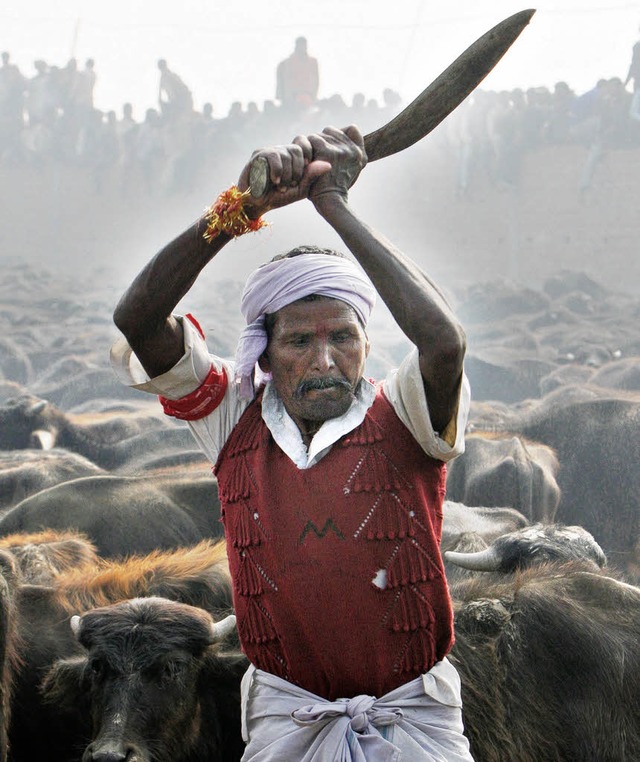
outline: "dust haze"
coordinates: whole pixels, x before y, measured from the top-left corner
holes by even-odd
[[[357,213],[400,247],[446,290],[455,305],[461,302],[474,284],[502,280],[530,288],[541,288],[546,279],[562,269],[581,271],[609,289],[637,296],[640,274],[637,250],[637,179],[640,175],[640,123],[633,109],[633,81],[624,82],[632,47],[617,53],[617,73],[604,66],[601,77],[579,87],[547,73],[544,86],[532,71],[509,89],[492,89],[490,78],[429,136],[403,153],[369,165],[350,194]],[[94,292],[112,306],[148,258],[201,215],[219,191],[231,185],[255,148],[334,125],[358,124],[365,133],[385,123],[417,94],[392,88],[370,89],[327,92],[326,78],[319,95],[302,109],[287,111],[275,97],[275,68],[265,67],[271,86],[252,101],[236,100],[227,80],[229,111],[207,104],[183,70],[174,72],[192,95],[184,119],[172,121],[160,102],[132,103],[130,124],[126,124],[122,106],[128,95],[97,106],[98,83],[109,78],[107,63],[94,64],[94,89],[80,106],[65,102],[64,82],[87,72],[86,58],[43,61],[43,75],[56,85],[35,94],[38,71],[21,63],[25,53],[15,49],[6,64],[16,66],[25,82],[20,126],[7,117],[3,119],[0,189],[3,214],[1,258],[4,268],[27,265],[56,279],[67,277],[86,290],[88,310]],[[179,310],[199,313],[213,342],[228,354],[233,352],[241,282],[256,265],[299,242],[341,248],[341,243],[306,202],[269,214],[270,229],[232,242],[205,271]],[[380,304],[371,329],[389,349],[389,363],[402,354],[405,342]],[[514,47],[512,64],[520,68],[518,45],[530,53],[536,31],[528,28]],[[335,64],[320,43],[321,58],[310,39],[309,52],[319,58],[320,80]],[[289,44],[270,56],[283,59],[292,52],[295,32],[285,27]],[[160,73],[152,61],[144,75],[157,89]],[[43,107],[45,116],[28,110],[40,96],[54,100]],[[458,38],[455,54],[473,40]],[[391,82],[410,82],[389,73]],[[412,19],[419,25],[425,22],[419,14]]]

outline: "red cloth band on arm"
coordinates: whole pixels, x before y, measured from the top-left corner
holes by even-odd
[[[205,339],[205,335],[203,330],[196,318],[190,313],[186,313],[185,317],[192,323],[202,338]]]
[[[228,384],[227,376],[224,370],[217,371],[213,365],[202,385],[188,395],[177,400],[171,400],[159,395],[159,400],[162,405],[165,414],[181,420],[191,421],[200,419],[208,415],[216,409],[221,402],[226,392]]]

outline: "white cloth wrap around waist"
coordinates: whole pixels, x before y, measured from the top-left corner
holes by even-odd
[[[424,675],[407,683],[379,698],[363,695],[331,702],[266,672],[250,667],[242,681],[242,731],[246,746],[242,762],[473,762],[467,740],[463,733],[459,676],[451,663],[445,658]]]
[[[323,254],[309,253],[273,261],[261,266],[249,276],[242,295],[241,310],[248,324],[239,337],[236,353],[236,379],[240,384],[242,397],[253,396],[253,376],[256,363],[267,346],[267,335],[264,324],[265,315],[274,313],[291,303],[306,296],[313,294],[335,298],[348,303],[355,311],[365,327],[376,300],[376,292],[366,275],[351,261],[343,257]]]

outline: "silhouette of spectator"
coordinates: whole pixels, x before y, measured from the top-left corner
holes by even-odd
[[[122,111],[122,117],[116,123],[116,132],[120,146],[121,153],[128,156],[132,156],[133,151],[135,144],[135,138],[138,125],[133,116],[133,108],[132,104],[127,102],[123,104]]]
[[[625,88],[630,82],[633,82],[633,88],[634,92],[640,90],[640,40],[633,45],[631,62],[629,68],[624,84]]]
[[[41,124],[52,125],[55,117],[58,100],[55,83],[52,79],[49,67],[44,60],[38,59],[33,63],[37,73],[27,82],[27,94],[26,109],[30,126]]]
[[[390,88],[385,88],[383,91],[383,98],[384,108],[390,111],[399,110],[402,103],[401,95],[394,90]]]
[[[117,120],[115,128],[118,144],[118,162],[120,166],[122,187],[125,191],[129,187],[132,177],[132,171],[135,164],[136,154],[136,144],[139,125],[133,117],[133,108],[132,104],[127,102],[122,106],[122,115],[121,119]]]
[[[85,68],[77,73],[70,95],[72,105],[75,111],[81,118],[84,117],[92,111],[94,107],[93,97],[96,80],[96,74],[94,70],[94,60],[90,58],[86,60]]]
[[[307,49],[307,41],[305,37],[298,37],[295,42],[294,52],[278,64],[276,74],[276,99],[280,101],[283,107],[289,110],[304,110],[314,105],[317,100],[319,81],[318,63],[316,58],[309,56]]]
[[[209,102],[205,102],[201,113],[194,112],[194,117],[191,129],[191,134],[192,152],[194,156],[194,173],[199,174],[203,170],[208,172],[209,166],[209,161],[211,157],[217,130],[217,121],[214,117],[213,112],[213,105]]]
[[[640,40],[634,44],[632,51],[632,57],[627,76],[624,82],[625,88],[631,81],[633,84],[633,96],[631,101],[629,115],[634,122],[640,122]]]
[[[522,134],[523,92],[520,90],[512,92],[502,91],[494,95],[492,104],[487,114],[487,126],[488,134],[493,153],[492,174],[494,180],[500,188],[514,188],[518,183],[521,162]]]
[[[576,97],[576,95],[566,82],[560,81],[555,84],[553,93],[551,97],[550,108],[547,121],[544,127],[544,134],[547,141],[552,144],[563,144],[569,142],[571,135],[571,131],[575,116],[573,107]]]
[[[24,93],[26,88],[27,81],[16,65],[10,62],[10,56],[9,52],[2,52],[2,65],[0,69],[0,157],[4,160],[15,155],[19,145],[20,134],[24,125],[23,108]]]
[[[136,152],[136,164],[140,168],[144,184],[149,195],[154,195],[158,189],[158,181],[161,162],[164,156],[164,148],[162,136],[160,115],[156,109],[150,108],[146,110],[144,122],[137,129]]]
[[[191,91],[177,74],[169,69],[164,59],[159,59],[157,65],[160,72],[159,89],[158,100],[161,114],[169,121],[179,118],[179,117],[189,113],[193,110],[193,97]]]
[[[56,87],[58,91],[59,103],[65,117],[73,118],[72,94],[76,86],[76,80],[78,76],[77,60],[72,57],[68,61],[65,67],[58,72]]]
[[[368,132],[371,128],[371,112],[368,110],[365,95],[361,92],[357,92],[353,95],[350,109],[351,115],[349,121],[359,126],[361,131]]]
[[[607,149],[623,147],[628,144],[630,135],[629,104],[629,95],[626,91],[624,84],[620,78],[612,78],[608,80],[600,80],[596,88],[596,97],[593,103],[593,117],[594,131],[590,141],[588,155],[581,175],[580,186],[580,194],[583,195],[591,185],[597,167],[600,163]]]
[[[86,120],[79,132],[76,148],[76,154],[78,161],[90,171],[93,177],[95,190],[100,193],[104,188],[106,178],[116,165],[119,155],[119,146],[117,132],[117,119],[115,111],[111,110],[105,114],[95,109],[88,112]]]

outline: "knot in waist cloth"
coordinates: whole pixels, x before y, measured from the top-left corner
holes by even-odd
[[[334,702],[318,703],[306,706],[292,712],[291,716],[296,723],[301,726],[308,725],[328,719],[343,717],[348,720],[351,727],[355,732],[364,733],[371,724],[376,727],[394,725],[403,716],[400,708],[382,708],[376,706],[376,700],[373,696],[361,695],[351,699],[339,699]]]
[[[459,679],[454,667],[445,659],[424,675],[407,683],[379,698],[364,694],[332,701],[321,697],[272,674],[250,667],[242,682],[242,729],[246,747],[242,762],[382,762],[472,762],[467,739],[463,735]]]
[[[375,697],[365,695],[360,695],[350,699],[339,699],[335,701],[310,704],[292,712],[291,717],[298,726],[308,726],[329,721],[335,721],[334,732],[344,736],[344,741],[348,748],[358,744],[369,753],[366,759],[372,758],[381,762],[395,762],[398,758],[398,749],[383,738],[380,729],[396,724],[404,715],[398,707],[377,706]],[[351,760],[352,756],[347,756],[343,758]]]

